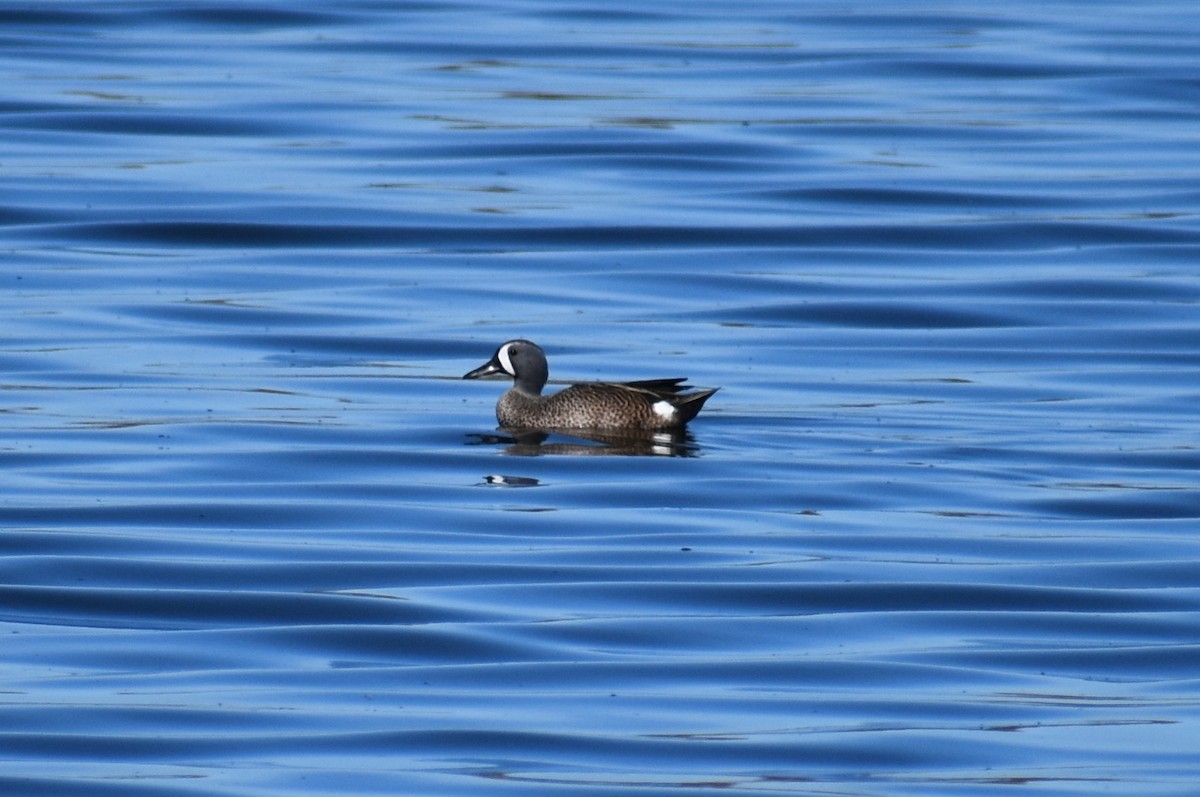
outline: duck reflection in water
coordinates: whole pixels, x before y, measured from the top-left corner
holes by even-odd
[[[524,429],[503,429],[495,433],[467,435],[467,445],[506,445],[505,454],[519,456],[558,455],[599,456],[656,456],[689,457],[696,456],[701,448],[687,430],[631,432],[624,433],[577,429],[559,430]]]
[[[600,454],[685,456],[695,454],[695,442],[684,429],[718,388],[690,390],[683,378],[657,379],[627,382],[589,382],[574,384],[555,394],[541,395],[548,378],[548,365],[544,350],[529,340],[511,340],[501,345],[488,362],[464,375],[465,380],[500,374],[512,378],[514,384],[496,403],[496,418],[508,436],[478,436],[478,443],[508,443],[510,454]],[[576,439],[570,442],[550,441],[551,433]]]

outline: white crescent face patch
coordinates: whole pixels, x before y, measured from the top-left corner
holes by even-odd
[[[497,357],[504,371],[511,376],[516,376],[512,363],[509,350],[513,344],[507,342],[497,351]]]

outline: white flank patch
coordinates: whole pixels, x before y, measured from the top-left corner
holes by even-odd
[[[509,349],[512,344],[504,344],[498,351],[497,356],[504,371],[508,374],[515,377],[516,375],[510,358]]]
[[[676,413],[676,409],[668,402],[664,400],[659,400],[652,405],[652,409],[655,414],[665,419],[672,419]]]

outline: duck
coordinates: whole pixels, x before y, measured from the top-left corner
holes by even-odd
[[[463,379],[474,379],[500,374],[513,378],[513,387],[501,396],[496,405],[496,417],[501,427],[521,429],[594,429],[636,431],[664,431],[681,429],[698,414],[705,403],[719,388],[691,389],[684,378],[655,379],[624,382],[587,382],[574,384],[552,395],[541,395],[549,374],[547,358],[543,349],[531,340],[517,339],[503,343],[488,362],[464,375]]]

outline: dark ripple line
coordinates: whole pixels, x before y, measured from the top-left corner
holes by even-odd
[[[58,8],[50,9],[31,4],[22,4],[17,8],[0,8],[0,24],[7,32],[24,27],[41,27],[48,26],[92,30],[116,24],[123,19],[123,15],[112,13],[100,13],[89,10]]]
[[[679,615],[715,616],[741,613],[799,615],[847,612],[962,612],[1025,611],[1048,612],[1158,612],[1198,610],[1198,590],[1125,590],[1027,585],[898,582],[859,584],[830,583],[810,584],[765,581],[761,582],[722,582],[699,584],[663,582],[610,582],[488,587],[489,598],[518,590],[521,597],[507,596],[504,605],[569,606],[607,612],[627,610],[664,612]]]
[[[1034,318],[1013,314],[987,313],[979,310],[957,309],[925,303],[897,302],[809,302],[773,304],[744,307],[727,306],[715,311],[688,314],[692,318],[710,318],[716,320],[736,319],[741,322],[752,321],[759,323],[820,325],[828,327],[839,326],[898,329],[987,329],[1038,325]]]
[[[61,764],[39,768],[39,775],[35,777],[7,776],[0,774],[0,794],[10,797],[96,797],[197,797],[196,781],[205,781],[207,776],[191,773],[172,767],[172,772],[167,776],[144,774],[138,779],[127,777],[120,777],[107,782],[94,776],[78,778],[72,769],[64,769]],[[226,792],[205,790],[210,797],[227,794]],[[63,756],[53,756],[52,760],[62,762]],[[52,769],[58,774],[54,775],[44,774]]]
[[[135,112],[114,113],[94,111],[83,112],[37,113],[5,118],[4,125],[10,128],[132,135],[177,136],[262,136],[288,129],[276,122],[250,121],[230,116],[185,114],[160,110],[153,113]]]
[[[926,249],[948,248],[1023,251],[1065,246],[1157,245],[1195,242],[1195,232],[1158,225],[1127,223],[1024,222],[915,226],[910,225],[701,227],[656,225],[508,227],[504,226],[304,225],[202,221],[150,221],[49,225],[41,229],[58,239],[218,247],[335,246],[341,248],[371,248],[381,246],[435,247],[466,251],[500,248],[570,247],[587,246],[619,249],[663,247],[690,249],[725,247],[755,248],[837,246]]]
[[[91,760],[194,761],[220,756],[240,760],[249,755],[256,758],[266,755],[288,756],[377,753],[391,755],[402,749],[406,755],[437,759],[518,757],[532,761],[585,759],[590,762],[619,760],[625,767],[636,761],[659,768],[696,766],[696,744],[688,739],[579,732],[544,732],[508,729],[474,728],[450,729],[429,728],[413,730],[306,733],[232,733],[207,734],[185,733],[23,733],[0,732],[0,747],[12,755]],[[867,742],[857,738],[800,736],[752,740],[740,737],[706,743],[705,764],[761,767],[764,761],[794,762],[800,759],[824,766],[846,765],[890,768],[944,762],[945,751],[927,746],[912,745],[899,734],[893,737],[882,736]],[[953,754],[958,761],[962,751]]]
[[[30,587],[52,588],[64,584],[85,584],[113,589],[163,588],[209,590],[224,589],[254,592],[249,585],[268,584],[271,592],[349,589],[346,584],[397,584],[405,588],[549,586],[560,584],[609,585],[613,590],[672,585],[701,589],[707,584],[718,590],[759,583],[774,585],[780,576],[769,569],[762,569],[763,582],[728,582],[729,565],[667,564],[649,557],[644,564],[585,564],[556,558],[549,561],[512,561],[527,558],[500,551],[474,558],[431,554],[432,560],[411,557],[355,559],[344,555],[317,555],[285,545],[268,548],[257,542],[251,550],[266,559],[238,559],[239,546],[224,544],[203,548],[176,546],[147,551],[140,540],[99,544],[90,534],[85,542],[46,538],[41,532],[30,541],[0,539],[0,581]],[[1194,587],[1200,561],[1185,556],[1167,561],[1035,562],[1015,564],[993,563],[974,584],[1003,582],[1006,589],[1029,589],[1017,585],[1053,583],[1057,589],[1089,589],[1088,585],[1101,584],[1115,597],[1136,589],[1157,592]],[[932,569],[908,565],[909,579],[887,582],[900,594],[932,583],[925,575],[941,573],[944,564]],[[846,587],[823,586],[818,582],[807,586],[827,594]],[[868,584],[853,588],[865,594]],[[963,587],[968,598],[974,588]]]
[[[1024,649],[1010,641],[987,649],[948,653],[940,650],[935,657],[938,664],[960,663],[964,666],[995,668],[1011,667],[1028,670],[1066,670],[1086,673],[1091,677],[1105,676],[1119,681],[1180,679],[1192,679],[1196,671],[1196,662],[1200,661],[1200,645],[1180,643],[1086,647]]]
[[[160,22],[185,23],[226,28],[245,28],[249,29],[295,27],[327,27],[352,22],[353,18],[347,14],[290,9],[260,5],[244,8],[214,5],[208,7],[158,8],[137,14],[140,20],[156,24]]]
[[[463,621],[476,615],[434,608],[414,602],[332,594],[229,591],[225,590],[110,589],[104,588],[0,586],[0,614],[9,622],[36,623],[44,625],[165,629],[226,626],[328,623],[359,623],[414,624]]]
[[[180,502],[171,503],[101,504],[93,506],[33,507],[0,507],[0,523],[44,529],[60,529],[98,526],[128,529],[132,527],[204,527],[293,529],[320,526],[337,527],[346,523],[351,512],[358,512],[365,518],[376,517],[374,508],[365,506],[300,504],[293,499],[279,502],[264,501],[220,504],[214,503],[192,504]]]

